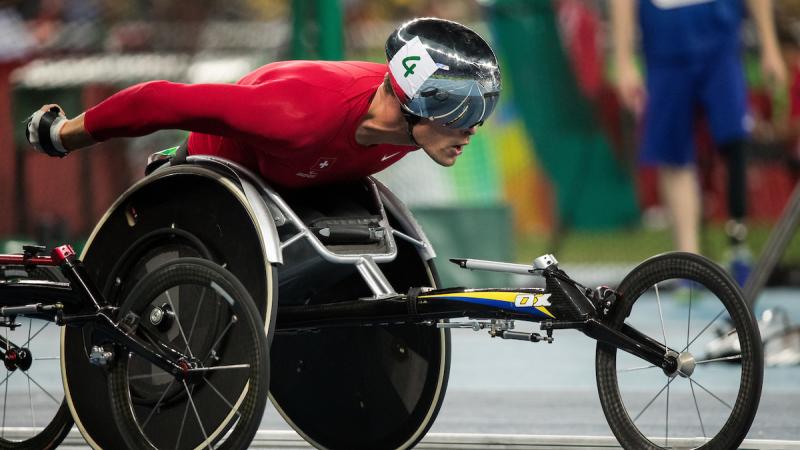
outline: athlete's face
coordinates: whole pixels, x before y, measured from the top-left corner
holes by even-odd
[[[467,129],[455,129],[446,127],[426,119],[424,119],[413,127],[413,132],[414,138],[427,154],[437,163],[446,167],[452,166],[456,161],[457,157],[462,154],[464,146],[469,145],[470,137],[476,133],[476,127],[472,127]]]

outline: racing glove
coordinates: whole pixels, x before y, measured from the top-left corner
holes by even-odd
[[[63,157],[69,152],[64,147],[60,138],[60,131],[67,121],[60,109],[56,107],[52,107],[49,111],[37,111],[30,116],[26,122],[26,137],[28,141],[34,149],[50,156]]]

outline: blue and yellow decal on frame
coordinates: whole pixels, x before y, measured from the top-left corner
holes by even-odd
[[[555,319],[555,317],[547,308],[550,304],[549,299],[551,294],[540,292],[494,291],[465,291],[463,292],[456,292],[436,294],[424,294],[419,296],[420,299],[434,300],[439,299],[477,304],[489,306],[520,313],[530,314],[537,317]]]

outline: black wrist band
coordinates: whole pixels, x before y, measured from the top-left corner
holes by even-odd
[[[39,144],[46,154],[53,156],[63,157],[67,154],[60,151],[56,148],[51,139],[50,132],[52,125],[59,116],[56,112],[49,111],[44,113],[40,119],[37,131]]]

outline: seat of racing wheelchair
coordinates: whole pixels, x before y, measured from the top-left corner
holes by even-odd
[[[335,253],[356,253],[368,250],[360,246],[373,245],[372,251],[390,251],[387,242],[387,228],[380,222],[386,218],[382,214],[380,199],[370,199],[363,196],[366,192],[362,183],[355,183],[300,189],[292,189],[279,192],[317,239]],[[148,158],[145,170],[146,175],[165,165],[178,161],[183,164],[186,158],[184,144],[151,154]],[[354,199],[358,194],[362,194],[360,198]]]
[[[372,178],[330,186],[295,190],[275,189],[245,168],[219,157],[193,155],[178,165],[167,156],[148,168],[149,174],[120,196],[92,231],[81,258],[110,301],[119,303],[137,280],[167,260],[181,256],[200,256],[224,265],[248,289],[264,317],[266,331],[270,340],[270,396],[276,409],[299,434],[318,448],[406,449],[417,443],[431,426],[443,400],[450,365],[450,332],[430,325],[352,326],[322,327],[309,333],[275,329],[279,305],[301,305],[373,298],[422,286],[436,287],[438,280],[432,260],[436,255],[409,210],[390,190]],[[101,371],[87,363],[85,355],[93,339],[76,329],[66,329],[62,339],[63,361],[69,361],[69,371],[61,368],[66,392],[89,391],[92,395],[68,395],[68,402],[84,437],[96,447],[119,448],[119,441],[108,421],[111,412],[100,391],[106,384]],[[78,403],[83,397],[97,401]]]
[[[331,186],[279,191],[288,204],[318,240],[327,246],[332,252],[344,254],[368,251],[372,253],[389,251],[387,231],[391,232],[390,228],[386,226],[384,214],[378,197],[367,195],[369,191],[363,183],[341,184]]]

